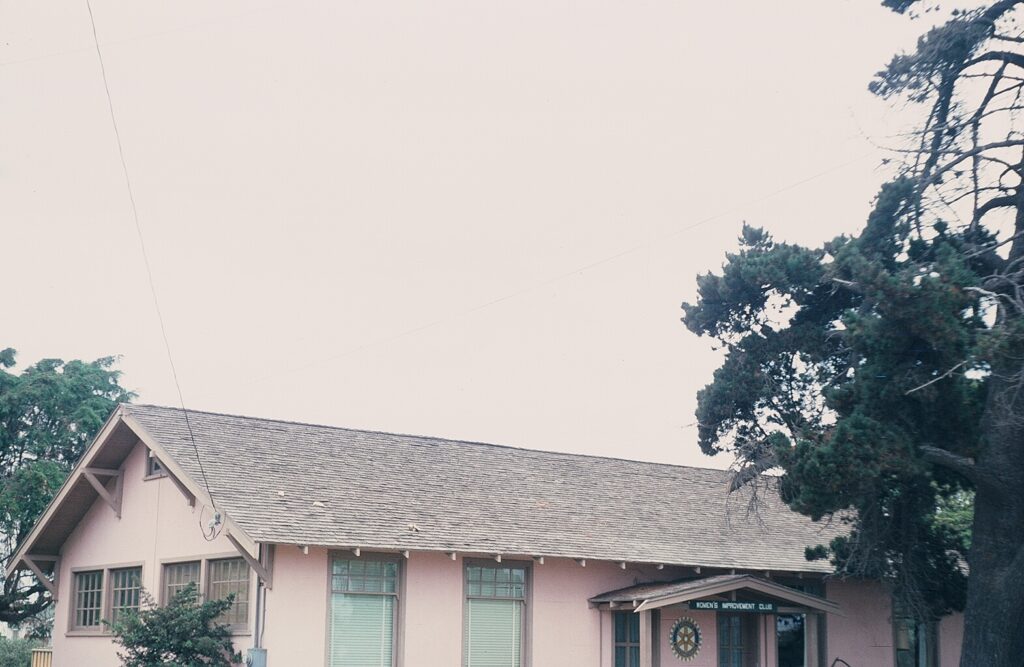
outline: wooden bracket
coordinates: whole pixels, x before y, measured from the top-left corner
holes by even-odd
[[[55,556],[37,555],[25,555],[21,559],[35,575],[45,588],[46,587],[55,602],[58,598],[58,589],[59,557]],[[41,562],[49,562],[53,563],[53,573],[52,577],[46,575],[42,570],[39,564]]]
[[[83,475],[94,488],[101,497],[113,510],[119,519],[121,514],[123,483],[123,472],[120,470],[96,468],[84,468]],[[99,480],[100,477],[113,477],[115,480],[115,486],[113,492],[109,491],[104,483]]]
[[[225,532],[224,534],[257,575],[263,583],[264,587],[271,591],[273,583],[272,573],[273,567],[273,550],[272,545],[262,545],[261,552],[261,559],[254,558],[237,540],[230,532]]]

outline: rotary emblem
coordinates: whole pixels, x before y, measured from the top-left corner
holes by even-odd
[[[669,636],[672,651],[680,659],[689,661],[693,659],[699,652],[701,646],[702,638],[699,625],[691,618],[686,617],[678,619],[672,627]]]

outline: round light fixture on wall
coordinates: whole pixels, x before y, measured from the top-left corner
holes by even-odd
[[[699,652],[702,642],[702,634],[699,626],[696,621],[688,617],[683,617],[676,621],[669,634],[671,648],[676,657],[687,661],[692,660]]]

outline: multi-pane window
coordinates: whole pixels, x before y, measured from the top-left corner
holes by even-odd
[[[189,585],[194,584],[198,587],[200,580],[200,561],[165,564],[163,570],[163,597],[164,603],[169,603],[174,597],[178,593]]]
[[[231,558],[209,561],[208,566],[207,597],[212,600],[226,598],[229,594],[234,594],[232,606],[218,620],[223,623],[235,626],[242,626],[247,623],[249,615],[249,586],[250,568],[243,558]]]
[[[365,558],[355,559],[336,556],[331,559],[331,591],[329,657],[329,667],[391,667],[394,663],[394,652],[398,589],[398,561]]]
[[[100,570],[79,572],[74,574],[75,592],[75,605],[73,626],[77,629],[99,628],[102,619],[103,581],[104,572]]]
[[[718,667],[754,667],[757,663],[758,645],[756,616],[751,614],[726,614],[718,613]]]
[[[613,612],[614,667],[640,667],[640,634],[639,615],[631,612]]]
[[[466,600],[464,631],[464,667],[521,667],[523,649],[526,596],[526,568],[506,565],[468,565],[465,570]]]
[[[110,621],[115,623],[123,619],[125,613],[139,610],[141,587],[141,568],[136,566],[131,568],[113,569],[109,571],[109,577],[111,594]]]

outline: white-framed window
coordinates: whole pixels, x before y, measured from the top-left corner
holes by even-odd
[[[463,642],[463,667],[491,667],[497,665],[504,667],[522,667],[525,648],[526,607],[528,591],[527,580],[528,566],[524,564],[504,563],[506,564],[467,561],[465,568],[465,600]]]
[[[396,651],[398,615],[400,563],[396,557],[366,555],[356,558],[340,554],[331,554],[330,578],[329,667],[393,667],[396,663]]]

